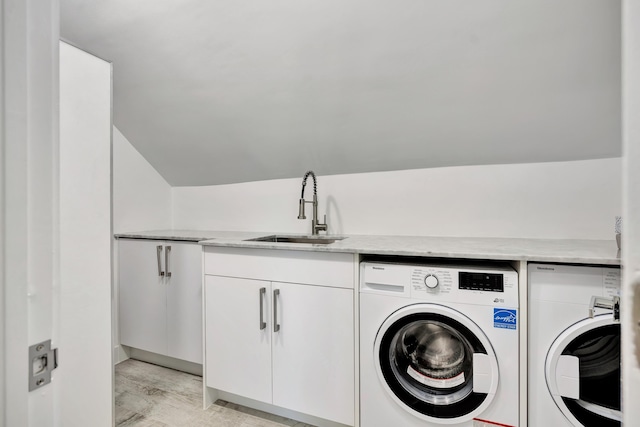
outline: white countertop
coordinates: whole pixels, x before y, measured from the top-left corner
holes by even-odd
[[[416,256],[473,259],[510,260],[587,264],[620,265],[621,261],[615,240],[543,239],[519,238],[477,238],[455,237],[404,236],[350,235],[340,235],[345,239],[326,245],[248,241],[248,239],[276,234],[281,235],[293,235],[288,233],[178,230],[155,230],[116,234],[118,238],[190,241],[197,242],[204,246],[230,247],[327,252],[337,252],[378,255]]]
[[[155,230],[120,233],[115,234],[116,238],[144,239],[157,240],[165,240],[188,241],[196,242],[205,241],[212,239],[226,239],[239,240],[250,238],[263,236],[269,233],[254,233],[244,232],[222,231],[183,230],[177,230],[171,229],[169,230]]]

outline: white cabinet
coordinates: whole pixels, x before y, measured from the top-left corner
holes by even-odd
[[[195,363],[202,364],[202,247],[196,243],[187,243],[165,242],[165,251],[169,250],[169,265],[164,267],[172,275],[165,278],[166,282],[167,355],[174,358],[185,360]]]
[[[138,240],[120,240],[118,249],[119,263],[119,313],[120,343],[129,346],[160,354],[166,354],[166,294],[164,277],[159,275],[156,258],[156,246],[162,247],[162,242]]]
[[[266,322],[269,311],[269,301],[270,283],[257,280],[212,276],[206,276],[205,281],[206,309],[206,340],[207,344],[206,363],[206,383],[216,388],[266,403],[272,403],[271,374],[271,331]],[[260,307],[262,303],[263,321],[260,320]]]
[[[277,308],[277,321],[280,326],[279,332],[273,332],[272,348],[273,384],[273,404],[350,425],[354,424],[354,369],[353,290],[326,287],[274,282],[272,288],[279,291],[278,297],[271,294],[274,299],[273,305]]]
[[[118,248],[119,268],[119,312],[120,344],[195,363],[202,363],[202,324],[201,269],[202,257],[201,246],[195,243],[168,241],[134,240],[120,239]]]
[[[317,417],[353,426],[355,419],[354,265],[354,259],[352,254],[307,253],[220,248],[207,248],[205,255],[205,268],[208,273],[225,272],[225,276],[209,274],[205,276],[205,337],[206,341],[205,380],[206,386]],[[277,281],[283,274],[302,283]],[[244,274],[250,277],[237,277]]]

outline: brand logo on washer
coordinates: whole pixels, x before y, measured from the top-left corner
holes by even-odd
[[[511,329],[516,329],[517,325],[517,310],[513,309],[494,308],[494,328]]]

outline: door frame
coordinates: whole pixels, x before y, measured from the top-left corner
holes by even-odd
[[[3,134],[0,143],[2,173],[0,195],[2,222],[1,270],[2,331],[0,338],[3,359],[0,399],[0,423],[8,425],[52,425],[54,413],[54,395],[58,385],[53,383],[42,386],[39,393],[28,393],[28,346],[49,339],[55,340],[56,286],[56,267],[58,232],[57,221],[58,129],[59,125],[58,88],[58,65],[59,7],[58,0],[1,0],[0,9],[3,35],[0,50],[2,75],[1,86],[1,110]]]
[[[640,274],[640,172],[639,166],[640,160],[640,85],[640,28],[637,24],[640,20],[640,3],[636,0],[622,0],[622,111],[623,157],[623,204],[622,215],[624,220],[622,245],[623,283],[621,297],[622,356],[623,396],[623,424],[631,425],[640,418],[640,406],[624,402],[638,402],[640,398],[640,336]]]
[[[89,399],[97,386],[92,382],[87,382],[71,368],[82,366],[70,362],[73,356],[82,356],[88,347],[99,351],[68,326],[75,323],[84,327],[91,326],[90,322],[76,322],[75,315],[88,307],[85,289],[87,275],[69,271],[69,260],[76,253],[70,250],[77,242],[74,232],[83,228],[69,212],[85,213],[77,207],[95,205],[85,199],[66,198],[61,202],[61,175],[78,176],[78,183],[90,188],[94,183],[92,174],[77,175],[69,165],[88,167],[92,165],[67,155],[76,148],[65,144],[66,156],[61,154],[59,138],[60,131],[59,0],[0,0],[1,41],[0,46],[0,122],[3,126],[0,135],[0,303],[0,426],[55,426],[65,424],[64,417],[75,419],[78,414],[73,406],[74,396],[81,395]],[[52,373],[52,383],[42,385],[35,392],[29,392],[29,346],[51,339],[53,349],[64,344],[59,353],[59,368]],[[102,377],[109,375],[110,400],[100,404],[109,406],[108,415],[100,418],[111,425],[113,417],[113,399],[112,362],[100,366]],[[110,305],[111,279],[111,262],[100,277],[109,282],[105,301]],[[110,243],[102,256],[84,250],[85,256],[95,256],[102,264],[111,254]],[[102,136],[108,133],[111,142],[112,123],[109,103],[108,125],[101,127]],[[105,355],[111,360],[111,329]],[[111,242],[111,226],[98,229],[108,231],[103,235]],[[83,244],[94,248],[95,239],[90,241],[88,235]],[[103,174],[101,183],[104,190],[107,175]],[[110,206],[101,209],[111,217]],[[67,159],[66,168],[61,165],[62,159]],[[84,415],[93,408],[82,408]],[[108,95],[110,104],[111,88],[109,84]],[[110,63],[107,76],[111,79]],[[111,325],[110,311],[107,320]],[[109,156],[109,177],[111,168]]]

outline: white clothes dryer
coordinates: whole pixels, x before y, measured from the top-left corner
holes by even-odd
[[[619,314],[620,268],[541,264],[531,263],[528,268],[529,274],[529,384],[528,417],[530,426],[577,427],[617,427],[621,426],[620,397],[620,331]]]
[[[439,264],[407,265],[382,262],[362,262],[360,268],[360,406],[362,427],[495,426],[517,426],[519,413],[518,275],[509,265],[477,266],[443,263]]]

